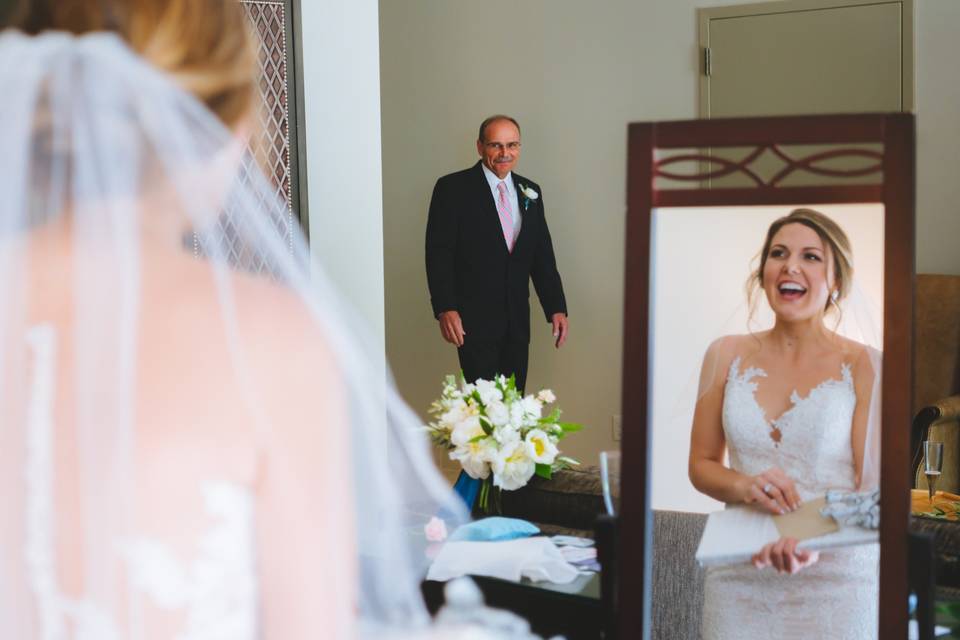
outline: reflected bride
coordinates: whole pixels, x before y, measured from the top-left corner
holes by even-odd
[[[786,514],[833,489],[849,491],[873,488],[877,485],[878,446],[879,355],[874,349],[842,335],[837,330],[854,286],[852,250],[845,232],[825,214],[809,209],[798,209],[772,223],[761,250],[759,267],[748,282],[751,300],[762,290],[775,318],[770,330],[721,337],[709,347],[703,363],[690,443],[689,474],[693,485],[704,494],[731,505],[744,504],[771,514]],[[817,552],[799,549],[794,538],[782,538],[757,550],[750,563],[707,568],[702,626],[703,638],[875,638],[877,634],[878,548],[876,544]]]

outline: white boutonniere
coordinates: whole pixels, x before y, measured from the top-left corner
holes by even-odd
[[[523,204],[524,210],[528,209],[531,201],[536,201],[539,196],[538,192],[529,186],[524,184],[519,184],[519,191],[523,194],[524,198],[524,202]]]

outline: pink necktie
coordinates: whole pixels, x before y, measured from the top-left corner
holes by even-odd
[[[499,197],[498,196],[497,208],[504,236],[508,251],[512,252],[513,242],[513,231],[514,227],[510,204],[508,198],[507,188],[505,182],[501,181],[497,185]]]

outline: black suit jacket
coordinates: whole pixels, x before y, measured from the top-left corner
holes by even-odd
[[[458,310],[468,339],[474,339],[530,341],[529,283],[532,279],[548,322],[554,313],[567,312],[564,294],[544,213],[542,191],[536,183],[513,172],[512,177],[517,191],[521,217],[521,228],[512,252],[508,252],[491,190],[479,162],[471,168],[442,177],[436,183],[430,205],[426,235],[426,269],[434,316],[449,310]],[[534,200],[526,199],[518,186],[522,184],[533,189],[541,196]]]

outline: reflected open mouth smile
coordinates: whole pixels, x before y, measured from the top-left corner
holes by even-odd
[[[788,300],[796,300],[806,295],[807,289],[797,283],[791,282],[786,282],[778,284],[778,291],[782,297]]]

